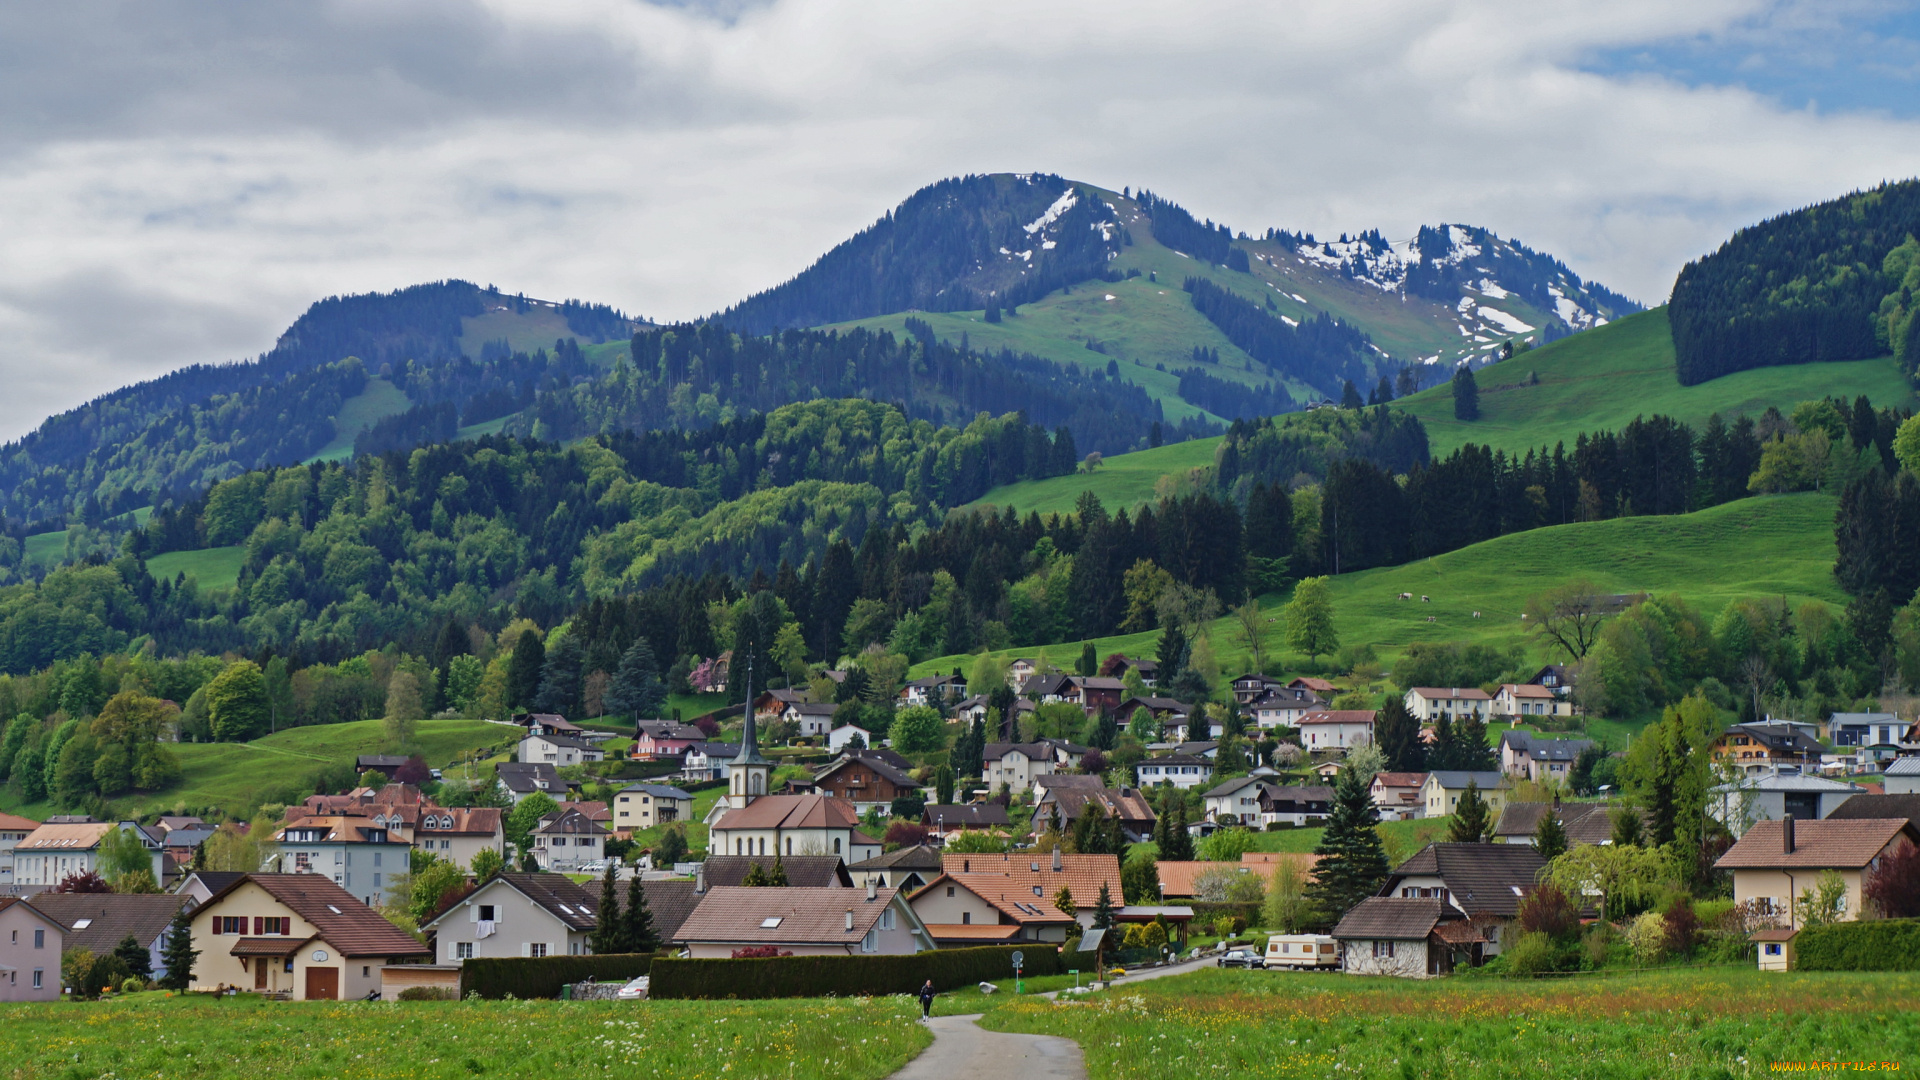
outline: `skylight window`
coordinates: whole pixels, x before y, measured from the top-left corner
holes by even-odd
[[[764,929],[771,929],[779,927],[783,920],[783,917],[774,916],[763,919],[759,926]]]
[[[89,918],[78,919],[74,924],[74,929],[79,930],[83,930],[89,927],[93,921]]]
[[[337,907],[331,904],[327,904],[328,910],[337,915],[344,914]]]
[[[570,915],[575,914],[573,910],[565,904],[558,904],[558,906],[562,912]]]

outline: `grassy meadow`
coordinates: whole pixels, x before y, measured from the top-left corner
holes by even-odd
[[[243,995],[229,999],[147,993],[108,1002],[0,1005],[0,1052],[8,1077],[55,1079],[191,1077],[197,1080],[369,1080],[541,1076],[577,1078],[655,1076],[683,1080],[877,1080],[900,1068],[931,1041],[931,1034],[916,1022],[919,1008],[906,997],[752,1002],[565,1002],[273,1003]]]
[[[381,419],[404,412],[412,406],[404,391],[385,378],[369,379],[362,393],[343,402],[335,421],[336,437],[311,457],[309,461],[344,461],[351,457],[355,438]]]
[[[1014,507],[1023,515],[1032,511],[1043,515],[1072,512],[1082,493],[1091,490],[1111,513],[1159,501],[1157,486],[1163,476],[1184,473],[1194,468],[1212,467],[1219,437],[1182,442],[1105,459],[1099,469],[1090,474],[1079,473],[1033,481],[1023,481],[995,488],[967,509]]]
[[[1312,973],[1210,970],[1138,984],[1062,1004],[1030,999],[1008,1003],[988,1014],[982,1025],[995,1030],[1064,1036],[1081,1043],[1091,1080],[1174,1080],[1201,1076],[1318,1077],[1337,1073],[1372,1077],[1587,1078],[1747,1077],[1768,1075],[1774,1062],[1893,1062],[1894,1068],[1920,1060],[1920,975],[1875,973],[1765,974],[1744,966],[1543,981],[1450,979],[1431,982]]]
[[[180,574],[196,580],[201,589],[230,589],[237,584],[239,573],[246,557],[246,545],[231,545],[190,551],[169,552],[151,557],[147,562],[148,571],[157,580],[171,579]]]

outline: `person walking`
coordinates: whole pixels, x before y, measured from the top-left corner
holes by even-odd
[[[935,990],[930,978],[923,985],[919,992],[918,997],[923,1009],[923,1023],[929,1019],[931,1006],[935,997]]]

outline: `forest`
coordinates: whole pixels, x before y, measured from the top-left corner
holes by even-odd
[[[1291,378],[1336,395],[1345,381],[1363,385],[1371,381],[1372,367],[1366,354],[1370,346],[1367,337],[1346,323],[1322,313],[1297,326],[1202,278],[1187,278],[1183,286],[1196,310],[1217,326],[1228,339],[1276,375]]]
[[[1918,245],[1909,246],[1920,227],[1920,180],[1888,184],[1781,215],[1739,231],[1714,252],[1683,267],[1676,281],[1669,306],[1680,383],[1690,386],[1731,372],[1771,365],[1864,359],[1896,352],[1906,373],[1913,374],[1920,351],[1912,346],[1920,324],[1910,317],[1913,291],[1920,279],[1911,273]]]

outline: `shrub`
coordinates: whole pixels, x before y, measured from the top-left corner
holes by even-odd
[[[1627,935],[1629,945],[1637,962],[1643,964],[1658,963],[1664,956],[1667,938],[1666,920],[1660,913],[1646,911],[1633,921]]]
[[[1543,934],[1554,942],[1568,941],[1578,936],[1580,929],[1578,912],[1563,890],[1551,882],[1542,882],[1523,898],[1517,909],[1517,918],[1524,932]]]
[[[1516,942],[1502,953],[1508,971],[1516,975],[1531,976],[1558,970],[1559,952],[1552,938],[1546,933],[1539,931],[1530,931],[1522,934]]]
[[[1226,915],[1221,915],[1213,921],[1212,930],[1215,936],[1224,939],[1234,936],[1238,931],[1235,926],[1236,921],[1234,917]]]
[[[1023,952],[1023,974],[1029,978],[1061,972],[1059,954],[1050,945],[1036,944],[1022,947],[1001,946],[929,951],[912,954],[869,956],[801,956],[753,959],[659,959],[653,963],[649,996],[653,999],[702,999],[855,996],[916,993],[929,978],[938,992],[1012,976],[1011,953]]]
[[[612,954],[580,956],[552,956],[540,958],[477,958],[464,961],[461,971],[459,997],[463,999],[475,994],[490,1000],[501,999],[510,995],[518,999],[559,998],[565,985],[592,980],[623,981],[648,974],[654,961],[654,954]]]
[[[458,995],[452,988],[439,986],[413,986],[403,990],[397,995],[399,1001],[438,1001],[457,1000]]]
[[[1665,930],[1664,947],[1668,953],[1679,956],[1690,955],[1697,941],[1700,924],[1692,905],[1691,898],[1684,894],[1674,898],[1663,917]]]
[[[120,986],[120,990],[124,993],[132,993],[141,991],[145,989],[145,983],[136,976],[127,978]]]
[[[1796,966],[1803,970],[1850,971],[1920,971],[1920,919],[1889,919],[1873,921],[1835,923],[1802,930],[1795,938]]]

